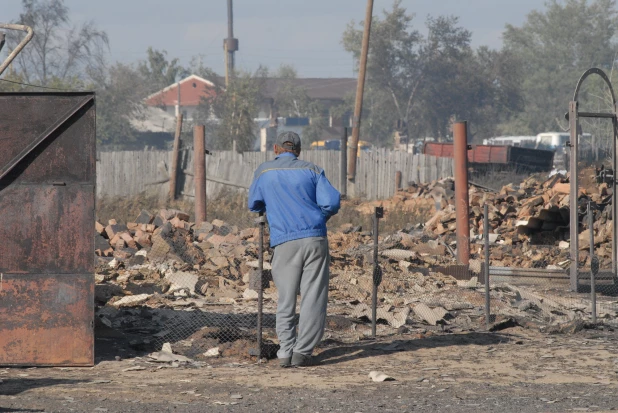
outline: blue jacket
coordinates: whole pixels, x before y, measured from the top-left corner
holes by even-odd
[[[331,184],[326,177],[323,170],[312,163],[300,160],[294,155],[290,153],[283,153],[271,161],[265,162],[257,168],[249,192],[248,207],[253,212],[267,212],[267,216],[270,230],[270,246],[274,247],[285,242],[302,238],[327,236],[326,222],[329,218],[337,213],[340,207],[340,194]]]

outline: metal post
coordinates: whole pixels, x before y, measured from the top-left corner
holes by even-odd
[[[347,158],[348,150],[347,152],[348,132],[348,128],[344,126],[341,138],[340,147],[340,193],[342,198],[345,198],[347,195],[347,181],[346,176]]]
[[[379,225],[379,219],[383,217],[383,207],[375,207],[375,211],[373,217],[373,280],[372,303],[372,337],[376,338],[377,309],[377,297],[378,287],[381,282],[381,271],[378,260]]]
[[[588,218],[589,240],[590,244],[589,248],[590,258],[590,265],[591,269],[590,274],[591,298],[592,310],[592,323],[596,324],[597,320],[596,307],[596,274],[599,268],[598,261],[594,253],[594,222],[593,215],[592,204],[590,200],[588,200]]]
[[[370,33],[372,20],[373,0],[368,0],[367,3],[361,54],[360,60],[359,71],[355,101],[355,107],[354,112],[352,138],[349,145],[350,151],[348,159],[348,179],[354,181],[355,177],[359,136],[360,130],[364,88],[369,45]]]
[[[571,260],[570,269],[570,285],[571,291],[577,291],[579,283],[578,276],[578,260],[579,256],[578,245],[578,232],[579,228],[578,213],[578,129],[579,125],[578,118],[577,101],[571,101],[569,105],[570,147],[570,192],[569,196],[570,212],[570,256]]]
[[[263,315],[263,270],[264,256],[263,252],[264,248],[264,236],[265,218],[263,213],[260,213],[258,223],[259,221],[259,241],[258,260],[259,282],[258,291],[257,335],[258,357],[258,363],[261,362],[263,353],[263,339],[262,335]]]
[[[618,204],[616,196],[616,191],[618,187],[616,187],[616,174],[618,170],[618,154],[616,154],[616,141],[618,138],[618,121],[615,115],[612,121],[612,125],[614,128],[614,137],[612,157],[612,162],[614,170],[614,181],[612,187],[612,227],[612,272],[615,283],[618,278],[618,238],[618,218]],[[618,113],[618,107],[615,107],[615,113]]]
[[[470,250],[469,209],[468,180],[468,160],[467,125],[467,121],[455,123],[453,127],[454,145],[455,192],[456,210],[456,227],[457,257],[459,264],[468,265],[470,256]]]
[[[491,315],[490,302],[490,278],[489,280],[490,273],[489,269],[490,265],[489,240],[489,225],[488,210],[488,206],[486,203],[484,206],[484,230],[483,235],[485,250],[485,263],[484,268],[485,290],[485,309],[486,327],[488,331],[490,328],[490,319]]]
[[[197,224],[206,221],[206,190],[205,145],[205,125],[196,125],[194,128],[194,170],[195,192],[195,223]]]
[[[177,121],[176,130],[174,138],[172,158],[171,172],[170,177],[170,189],[169,196],[170,200],[176,200],[177,187],[178,167],[179,157],[180,135],[181,135],[183,120],[183,115],[178,113],[177,117]]]

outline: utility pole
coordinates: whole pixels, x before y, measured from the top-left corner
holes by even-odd
[[[367,3],[361,54],[358,81],[357,86],[353,124],[352,138],[349,144],[348,169],[347,179],[354,184],[355,177],[359,136],[361,123],[361,117],[363,101],[364,86],[365,82],[367,61],[368,55],[373,6],[374,0],[368,0]]]
[[[229,86],[229,82],[230,78],[233,74],[235,65],[235,51],[239,51],[239,44],[238,39],[234,38],[233,31],[233,7],[232,0],[227,0],[228,18],[228,37],[224,41],[225,58],[226,68],[226,87]]]

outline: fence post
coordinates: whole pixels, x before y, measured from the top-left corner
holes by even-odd
[[[341,138],[340,147],[340,193],[342,198],[347,198],[347,154],[348,128],[344,126]]]
[[[597,320],[596,307],[596,275],[598,271],[599,267],[599,263],[597,258],[594,253],[594,231],[593,227],[594,223],[592,207],[591,201],[589,198],[588,203],[588,218],[589,240],[590,244],[589,248],[590,254],[590,265],[591,269],[590,274],[591,298],[592,312],[592,323],[596,324]]]
[[[173,146],[172,161],[170,179],[170,191],[169,196],[170,200],[176,200],[177,187],[178,169],[179,155],[180,137],[182,129],[183,121],[183,115],[179,114],[177,117],[176,131],[175,133]]]
[[[484,206],[484,230],[483,235],[485,250],[484,258],[485,260],[484,270],[485,288],[485,309],[486,327],[488,331],[490,328],[490,319],[491,315],[490,302],[490,264],[489,241],[489,225],[488,210],[488,206],[486,203]]]
[[[382,275],[378,260],[379,225],[379,219],[383,217],[383,207],[375,207],[375,210],[373,218],[373,278],[372,305],[372,337],[376,338],[377,308],[377,291],[382,279]]]
[[[395,192],[402,189],[402,172],[400,171],[396,171],[395,176]]]
[[[205,149],[205,125],[196,125],[194,128],[194,165],[195,197],[195,222],[197,226],[202,222],[206,221],[206,182],[205,159],[206,152]]]

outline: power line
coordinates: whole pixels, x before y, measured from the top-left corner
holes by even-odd
[[[64,91],[69,92],[76,91],[78,90],[66,89],[65,89],[50,87],[36,85],[25,83],[4,79],[0,79],[0,81],[6,82],[23,86],[30,87],[45,89],[51,90]]]

